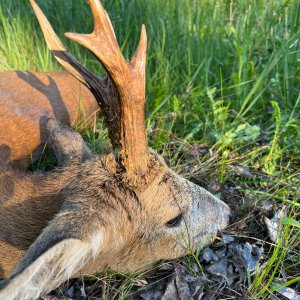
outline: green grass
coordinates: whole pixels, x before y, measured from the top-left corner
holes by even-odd
[[[297,190],[299,186],[300,132],[300,1],[263,0],[259,1],[191,0],[165,1],[159,0],[143,1],[133,0],[107,1],[102,2],[110,16],[125,57],[130,58],[137,44],[141,25],[145,23],[148,33],[147,90],[147,125],[150,144],[168,158],[173,168],[185,175],[201,181],[203,177],[216,179],[221,185],[240,185],[243,194],[253,194],[257,202],[267,199],[290,203],[293,208],[290,218],[299,220],[299,206]],[[0,70],[14,69],[48,71],[61,69],[49,53],[34,16],[26,0],[2,0],[0,10]],[[300,229],[287,223],[281,243],[270,247],[270,261],[257,271],[249,290],[257,297],[265,298],[277,288],[272,287],[281,277],[280,268],[299,269],[299,243],[294,237],[299,235]],[[60,37],[66,31],[89,32],[93,28],[89,10],[84,0],[38,1]],[[103,70],[91,55],[78,46],[62,38],[70,51],[93,71],[103,74]],[[235,165],[250,167],[255,176],[251,179],[242,179],[233,172]],[[95,150],[102,147],[105,133],[98,136],[89,131],[86,138]],[[208,145],[210,152],[199,157],[191,154],[191,145]],[[286,284],[293,285],[299,276],[292,272]],[[291,262],[286,256],[291,254],[298,265],[291,267]],[[248,204],[240,210],[253,208]]]

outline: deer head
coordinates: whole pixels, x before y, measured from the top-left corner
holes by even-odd
[[[93,53],[103,65],[108,75],[106,79],[101,79],[83,66],[67,52],[34,0],[29,0],[38,19],[49,47],[57,60],[72,74],[91,90],[99,104],[105,119],[113,149],[112,153],[99,157],[92,155],[78,134],[54,120],[48,120],[47,127],[50,144],[62,168],[51,173],[35,175],[18,175],[22,180],[22,184],[18,186],[18,180],[14,178],[15,190],[30,186],[36,195],[32,194],[24,196],[21,192],[16,193],[24,200],[16,200],[26,204],[33,201],[39,207],[39,199],[51,196],[55,209],[48,217],[50,221],[41,232],[41,225],[35,225],[35,236],[32,244],[9,277],[3,282],[0,297],[7,299],[31,299],[51,290],[67,279],[82,274],[93,274],[110,269],[122,272],[132,272],[140,270],[160,260],[174,259],[186,255],[190,249],[196,250],[198,244],[204,245],[210,242],[217,232],[227,226],[230,212],[227,205],[202,188],[188,181],[171,170],[157,153],[147,147],[147,141],[144,118],[145,96],[146,32],[143,25],[138,47],[131,61],[127,62],[122,55],[109,19],[99,0],[89,0],[94,19],[94,31],[90,34],[66,34],[66,36],[82,45]],[[31,186],[42,180],[43,184],[38,192]],[[0,184],[4,195],[8,184]],[[39,211],[46,211],[50,207],[41,207]],[[7,235],[2,234],[3,241]]]

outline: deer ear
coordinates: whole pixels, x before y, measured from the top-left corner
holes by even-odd
[[[59,166],[64,165],[73,160],[81,162],[92,157],[92,154],[90,150],[86,145],[83,139],[80,134],[76,132],[71,128],[65,125],[54,119],[48,118],[45,125],[47,138],[48,138],[48,143],[50,147],[53,151],[56,158]]]
[[[35,241],[9,277],[0,283],[0,299],[9,299],[13,300],[22,299],[35,299],[44,294],[49,292],[79,272],[86,263],[94,259],[101,250],[103,238],[103,232],[101,229],[89,237],[83,239],[79,237],[80,234],[70,225],[70,221],[64,216],[57,216]],[[62,224],[61,219],[63,217],[65,225]]]

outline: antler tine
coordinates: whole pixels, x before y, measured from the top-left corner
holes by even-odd
[[[124,58],[122,54],[116,38],[114,30],[110,20],[100,1],[98,0],[90,0],[89,2],[94,20],[94,31],[90,34],[65,33],[65,36],[81,45],[92,52],[104,66],[108,73],[112,78],[117,87],[125,85],[122,76],[127,75],[136,68],[144,75],[146,62],[146,55],[147,39],[145,27],[143,24],[142,28],[140,40],[138,47],[130,65],[128,63]]]
[[[93,15],[94,21],[94,31],[90,34],[66,33],[65,32],[65,36],[81,45],[92,52],[100,61],[104,66],[108,74],[113,74],[114,69],[119,71],[122,67],[126,73],[126,62],[122,54],[115,36],[114,30],[105,10],[99,0],[92,0],[88,2],[90,6]]]
[[[131,62],[127,62],[122,55],[112,26],[107,14],[99,0],[90,0],[89,2],[94,18],[94,31],[90,34],[65,33],[67,37],[82,45],[93,53],[103,65],[109,76],[105,82],[84,67],[68,53],[54,32],[46,18],[36,4],[34,0],[29,0],[38,18],[49,47],[52,51],[59,62],[78,79],[89,87],[100,104],[101,109],[104,113],[107,126],[108,126],[109,136],[115,151],[117,161],[128,178],[137,178],[147,176],[149,158],[148,154],[146,133],[144,121],[145,99],[145,79],[146,53],[147,41],[145,27],[142,27],[141,35],[139,45]]]
[[[51,25],[39,7],[35,2],[35,0],[29,0],[35,14],[42,30],[49,49],[60,64],[77,79],[88,87],[94,95],[105,117],[105,121],[107,125],[110,139],[114,149],[120,148],[120,144],[118,118],[120,114],[118,94],[113,84],[109,78],[102,79],[90,71],[71,55],[64,46],[54,31]]]
[[[39,7],[34,0],[29,0],[32,7],[38,20],[42,30],[49,49],[54,55],[61,65],[75,77],[84,84],[89,87],[90,78],[85,77],[93,77],[98,80],[98,77],[94,74],[93,74],[86,68],[82,65],[73,57],[69,54],[64,46],[54,31],[49,22]]]
[[[115,85],[120,97],[120,139],[121,146],[119,152],[121,161],[127,172],[127,176],[131,177],[135,175],[142,176],[146,175],[148,168],[148,158],[146,133],[144,121],[145,99],[145,77],[147,40],[145,26],[142,27],[140,42],[132,61],[129,64],[122,55],[112,26],[107,14],[99,0],[90,0],[89,2],[94,18],[94,31],[90,34],[65,33],[67,37],[80,44],[92,52],[99,60],[103,65]]]

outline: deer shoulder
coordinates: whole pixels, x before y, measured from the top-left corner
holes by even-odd
[[[36,160],[40,155],[46,142],[45,129],[45,120],[48,118],[54,118],[66,125],[73,126],[84,129],[93,124],[95,120],[95,116],[98,106],[92,94],[87,88],[67,72],[40,72],[18,71],[7,71],[0,74],[0,163],[3,164],[9,162],[15,166],[25,169],[31,162]]]

